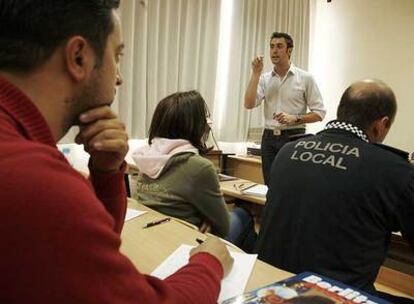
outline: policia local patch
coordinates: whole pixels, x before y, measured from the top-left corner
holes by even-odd
[[[355,146],[346,145],[341,143],[333,142],[309,141],[300,141],[295,144],[295,149],[290,157],[291,160],[303,162],[310,162],[317,165],[330,166],[342,170],[347,170],[346,159],[353,158],[359,158],[360,156],[359,148]]]

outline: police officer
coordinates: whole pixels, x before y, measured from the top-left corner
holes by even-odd
[[[396,112],[396,101],[392,90],[383,82],[376,80],[364,80],[352,84],[343,94],[337,112],[337,120],[329,122],[324,130],[316,135],[287,144],[280,151],[273,163],[270,176],[270,185],[257,247],[260,259],[273,265],[291,272],[313,271],[375,294],[374,282],[387,253],[391,232],[401,231],[403,237],[414,247],[414,168],[408,161],[408,154],[381,144],[392,125]],[[405,299],[398,299],[382,294],[393,302],[404,303]]]

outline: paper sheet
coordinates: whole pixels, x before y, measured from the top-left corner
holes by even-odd
[[[227,175],[220,173],[218,175],[220,183],[222,181],[227,181],[236,180],[239,178],[232,176]]]
[[[240,191],[244,194],[258,196],[262,197],[266,197],[267,191],[268,191],[268,187],[266,185],[258,184],[245,190]]]
[[[125,217],[125,221],[127,221],[131,219],[142,215],[146,213],[148,211],[142,211],[134,209],[127,208],[126,216]]]
[[[234,263],[231,271],[221,283],[221,290],[218,301],[220,303],[225,300],[243,293],[258,255],[229,251],[234,260]],[[174,252],[162,263],[153,271],[152,275],[161,279],[163,279],[169,276],[188,263],[190,250],[194,247],[189,245],[182,245]]]

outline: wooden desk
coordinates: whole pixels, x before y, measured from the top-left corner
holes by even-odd
[[[149,210],[146,214],[126,222],[122,234],[122,241],[121,251],[128,256],[135,266],[143,273],[149,274],[165,259],[176,249],[182,244],[197,245],[196,238],[206,238],[203,234],[180,223],[173,220],[169,222],[146,229],[141,228],[145,223],[165,217],[161,214],[137,203],[131,200],[130,207],[141,210]],[[273,282],[292,276],[291,273],[278,269],[259,260],[257,260],[250,278],[247,284],[246,291],[248,291]]]
[[[223,168],[223,161],[222,159],[223,155],[221,150],[212,150],[208,152],[204,157],[210,160],[213,164],[217,170],[218,172],[222,172]]]
[[[381,268],[377,278],[377,282],[398,289],[414,298],[414,252],[410,245],[403,239],[400,233],[392,233],[391,240],[386,260]]]
[[[261,158],[256,156],[239,156],[231,155],[227,157],[226,168],[224,168],[226,174],[237,177],[243,179],[252,181],[257,183],[264,184],[263,175],[262,176]]]
[[[224,196],[232,197],[234,198],[238,198],[252,203],[260,205],[265,205],[266,201],[266,197],[262,197],[249,195],[244,194],[238,190],[238,185],[245,184],[243,185],[255,184],[251,181],[250,181],[242,179],[238,179],[236,180],[228,181],[224,181],[220,182],[220,188],[223,193]]]
[[[148,222],[164,218],[165,216],[144,206],[131,199],[128,207],[148,211],[147,213],[139,217],[126,222],[122,234],[122,243],[121,250],[133,263],[141,273],[149,274],[177,248],[182,244],[198,245],[195,239],[205,237],[202,233],[188,227],[179,222],[173,220],[167,223],[152,227],[148,229],[143,229],[142,226]],[[246,292],[257,288],[292,276],[291,273],[281,270],[259,260],[257,260],[246,287]],[[409,297],[407,294],[393,288],[379,284],[375,284],[379,290],[401,296]]]

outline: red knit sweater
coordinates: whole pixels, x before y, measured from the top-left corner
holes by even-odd
[[[1,218],[0,231],[1,238],[0,245],[0,303],[213,303],[217,301],[223,270],[218,260],[207,253],[198,254],[191,258],[190,263],[164,281],[140,273],[125,256],[119,252],[121,231],[126,207],[126,199],[123,178],[123,170],[114,175],[91,173],[91,181],[87,180],[70,167],[67,161],[57,149],[49,128],[37,108],[22,92],[5,80],[0,78],[0,214]]]

